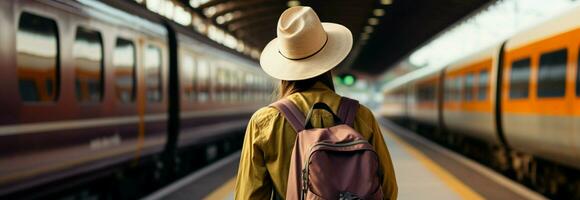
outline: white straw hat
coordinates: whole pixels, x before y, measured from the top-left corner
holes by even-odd
[[[279,19],[277,27],[277,37],[268,43],[262,52],[260,59],[260,64],[264,71],[271,76],[277,79],[284,80],[302,80],[312,78],[322,74],[330,70],[340,63],[348,54],[352,48],[353,40],[352,35],[349,29],[339,24],[331,23],[321,23],[316,13],[310,7],[296,6],[288,9],[282,13]]]

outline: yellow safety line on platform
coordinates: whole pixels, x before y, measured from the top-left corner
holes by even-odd
[[[423,164],[428,169],[441,179],[446,184],[459,195],[462,199],[477,200],[481,200],[485,199],[476,192],[471,189],[446,170],[440,166],[430,159],[420,151],[389,131],[383,128],[383,133],[389,134],[389,137],[394,139],[394,141],[401,145],[407,152],[413,156]]]
[[[236,178],[234,177],[214,191],[205,197],[204,196],[204,200],[223,200],[227,198],[229,196],[227,195],[233,194],[235,183]]]

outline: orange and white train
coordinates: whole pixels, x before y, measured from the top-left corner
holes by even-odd
[[[541,192],[551,195],[579,195],[580,186],[580,116],[580,7],[517,34],[498,44],[458,60],[444,67],[420,70],[396,79],[385,86],[385,98],[382,113],[387,118],[409,122],[413,127],[428,128],[427,136],[446,142],[479,159],[489,163],[501,170],[511,173],[514,178],[527,183]]]

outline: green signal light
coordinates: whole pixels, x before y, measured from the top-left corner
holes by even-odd
[[[355,80],[354,76],[350,75],[347,75],[343,77],[342,80],[344,85],[350,86],[354,85],[355,81]]]

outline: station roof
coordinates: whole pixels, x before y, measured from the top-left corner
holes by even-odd
[[[246,43],[258,49],[262,49],[268,42],[276,36],[276,27],[278,18],[282,12],[290,6],[297,5],[310,6],[316,11],[322,21],[339,23],[344,25],[352,31],[355,41],[352,55],[343,64],[342,68],[369,74],[377,75],[414,50],[451,25],[467,16],[474,11],[493,0],[348,0],[334,0],[330,1],[320,0],[191,0],[177,0],[208,19],[216,26],[221,28]]]
[[[375,32],[372,37],[362,49],[353,66],[355,70],[359,70],[367,73],[376,74],[383,72],[402,58],[405,57],[453,24],[467,17],[472,13],[485,5],[495,0],[399,0],[393,2],[392,6],[387,6],[381,24],[377,27]]]
[[[449,26],[467,16],[474,11],[493,0],[355,0],[335,0],[331,1],[311,0],[292,1],[280,0],[200,0],[200,5],[194,8],[207,17],[215,24],[233,35],[259,49],[263,48],[268,42],[276,36],[276,27],[278,18],[285,9],[292,5],[299,5],[310,6],[315,10],[322,21],[333,22],[343,24],[351,30],[355,39],[355,45],[352,56],[346,62],[349,66],[342,66],[351,70],[369,74],[380,74],[400,59],[423,44]]]

